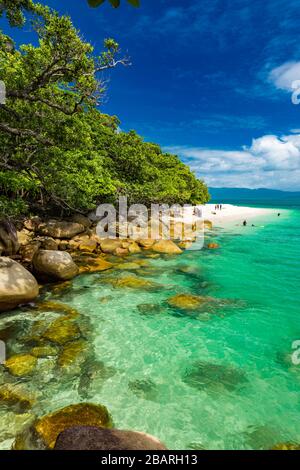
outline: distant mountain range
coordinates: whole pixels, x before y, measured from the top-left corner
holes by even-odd
[[[257,189],[237,188],[208,188],[213,200],[220,199],[248,200],[268,200],[291,199],[295,198],[296,199],[300,198],[300,192],[293,192],[261,188]]]
[[[211,195],[211,203],[223,203],[250,206],[285,208],[300,208],[300,192],[293,192],[267,189],[263,188],[258,189],[236,188],[208,188]]]

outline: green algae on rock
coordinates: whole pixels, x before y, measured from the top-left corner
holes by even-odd
[[[116,269],[121,270],[137,270],[141,268],[141,266],[137,263],[133,262],[129,262],[127,263],[123,263],[116,265]]]
[[[141,279],[138,277],[134,275],[127,275],[129,276],[125,276],[118,278],[108,278],[104,280],[102,278],[101,282],[104,282],[112,285],[113,287],[118,288],[142,289],[149,290],[154,290],[160,287],[159,284],[149,280]]]
[[[53,449],[59,434],[65,430],[74,426],[94,426],[100,428],[113,428],[112,419],[106,407],[102,405],[98,405],[89,403],[81,403],[68,406],[36,420],[30,427],[17,436],[13,448],[16,450],[34,450]]]
[[[186,370],[183,376],[183,381],[188,385],[199,390],[215,389],[222,388],[226,389],[228,391],[232,391],[248,382],[245,373],[240,369],[231,366],[203,361],[198,361]]]
[[[155,383],[150,379],[143,379],[139,380],[134,380],[129,382],[128,387],[130,391],[140,398],[151,401],[156,401],[158,393],[157,387]]]
[[[15,355],[9,358],[4,364],[5,368],[13,375],[17,377],[21,377],[29,375],[33,372],[37,364],[37,358],[29,354],[18,354],[20,355]]]
[[[43,338],[48,340],[59,345],[62,345],[66,343],[80,338],[81,332],[77,324],[71,321],[66,318],[60,318],[62,319],[55,320],[47,329],[43,334]]]
[[[37,346],[32,348],[30,352],[31,355],[37,358],[45,358],[53,356],[57,356],[58,352],[58,349],[55,347],[51,345],[40,345],[42,346]]]
[[[292,443],[286,442],[288,443],[281,443],[274,446],[271,450],[289,451],[300,450],[300,444]]]
[[[75,309],[66,304],[60,302],[50,301],[44,301],[38,303],[35,308],[36,309],[40,312],[45,312],[50,311],[59,313],[63,313],[66,317],[74,318],[79,316],[79,312]]]
[[[5,384],[0,387],[0,404],[4,404],[10,407],[18,408],[17,409],[19,412],[23,412],[31,408],[35,402],[35,397],[27,392],[23,387],[18,384],[15,385],[11,384]]]
[[[58,361],[58,365],[63,368],[65,368],[75,363],[83,363],[86,358],[86,354],[89,348],[89,346],[87,342],[83,340],[80,340],[68,343],[64,346],[62,351],[59,356]]]
[[[146,304],[141,304],[137,305],[137,309],[141,315],[146,315],[144,316],[150,315],[154,315],[161,314],[165,312],[165,308],[158,304],[152,303],[154,304],[148,303],[144,303]]]
[[[171,307],[173,307],[186,310],[192,310],[197,309],[202,306],[212,301],[213,299],[209,297],[200,296],[189,294],[178,294],[168,299],[167,302]]]

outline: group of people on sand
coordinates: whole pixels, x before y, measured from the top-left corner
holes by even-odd
[[[219,204],[215,205],[215,210],[222,210],[223,205],[222,204]]]

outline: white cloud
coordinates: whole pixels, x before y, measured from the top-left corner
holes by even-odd
[[[292,85],[296,80],[300,80],[300,62],[293,61],[287,62],[278,67],[274,68],[269,74],[269,80],[277,87],[275,88],[281,89],[286,91],[290,91],[293,89]]]
[[[204,148],[169,147],[164,150],[178,154],[196,173],[199,177],[204,178],[208,185],[213,186],[241,187],[256,188],[260,187],[289,190],[300,190],[300,134],[292,134],[279,137],[275,135],[266,135],[254,140],[249,148],[245,146],[240,150],[216,150]]]

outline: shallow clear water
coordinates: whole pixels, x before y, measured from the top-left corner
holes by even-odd
[[[186,251],[182,256],[147,260],[150,266],[136,270],[135,274],[160,284],[154,291],[116,288],[102,281],[119,273],[107,272],[76,277],[70,290],[58,297],[48,293],[45,298],[66,303],[77,309],[81,314],[78,321],[89,345],[90,357],[78,370],[61,375],[52,359],[39,360],[39,372],[30,379],[18,379],[25,386],[39,395],[33,411],[38,415],[81,401],[99,402],[107,406],[117,427],[143,431],[156,435],[172,449],[234,449],[269,448],[280,442],[300,442],[300,367],[291,364],[292,342],[300,338],[299,301],[300,274],[299,270],[300,210],[282,211],[282,216],[257,221],[254,227],[223,229],[215,229],[208,237],[220,244],[220,250]],[[10,353],[27,351],[29,346],[24,343],[24,337],[35,322],[59,316],[54,312],[40,313],[25,311],[0,317],[0,330],[11,325],[17,327],[8,344]],[[168,306],[167,299],[177,293],[189,293],[213,297],[218,300],[199,311],[180,311]],[[2,448],[9,447],[14,430],[4,433],[0,428],[0,440]],[[0,416],[9,410],[0,407]]]

